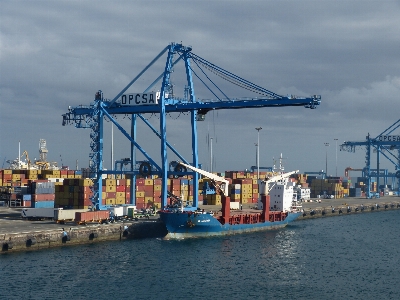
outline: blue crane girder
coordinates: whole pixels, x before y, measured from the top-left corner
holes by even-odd
[[[91,165],[94,185],[93,190],[95,196],[91,199],[94,207],[98,210],[102,208],[101,178],[103,174],[132,174],[131,197],[131,203],[135,205],[135,179],[140,170],[134,169],[136,163],[135,154],[136,150],[141,151],[148,160],[150,168],[146,168],[146,176],[155,171],[162,179],[162,209],[167,205],[167,176],[193,175],[193,190],[198,191],[198,173],[181,169],[170,171],[168,167],[167,148],[171,149],[186,165],[191,160],[194,167],[199,168],[197,134],[197,121],[203,120],[207,112],[212,110],[294,106],[301,106],[306,108],[315,109],[321,102],[321,96],[315,95],[309,97],[281,96],[254,84],[213,64],[191,52],[192,48],[176,43],[172,43],[166,47],[123,89],[111,100],[104,99],[102,91],[98,91],[93,102],[89,105],[82,105],[75,107],[69,107],[68,112],[63,115],[63,125],[73,124],[78,128],[91,128]],[[111,171],[103,170],[102,164],[103,150],[103,124],[104,118],[108,118],[123,134],[131,143],[130,170]],[[123,105],[121,101],[126,91],[167,51],[167,58],[164,71],[150,85],[145,91],[146,92],[153,88],[158,81],[162,81],[159,89],[160,95],[156,102],[150,105]],[[167,142],[166,114],[173,112],[190,112],[192,155],[191,159],[185,159]],[[160,139],[161,163],[160,167],[140,146],[136,139],[137,116],[143,120]],[[262,95],[257,98],[229,98],[205,72],[210,71],[218,76],[231,83]],[[173,96],[171,78],[173,68],[179,61],[184,61],[186,76],[185,96],[181,99]],[[209,91],[215,96],[217,100],[200,100],[196,98],[193,81],[194,77],[204,84]],[[131,130],[130,134],[112,117],[119,114],[131,115]],[[160,114],[160,126],[158,131],[143,118],[144,113],[153,113]],[[198,194],[194,193],[192,206],[197,207],[198,203]],[[201,71],[197,74],[192,67],[197,66]],[[205,80],[199,77],[204,74]],[[218,91],[214,92],[210,85]],[[223,94],[222,99],[217,93]],[[174,60],[175,55],[179,57]]]
[[[379,189],[377,193],[371,191],[372,182],[372,178],[377,178],[377,184],[379,188],[380,177],[386,178],[387,175],[383,176],[381,175],[379,166],[380,162],[380,155],[382,155],[394,165],[395,169],[395,175],[398,180],[398,194],[400,197],[400,135],[393,135],[392,133],[398,128],[400,128],[400,119],[399,119],[380,134],[374,138],[373,138],[368,134],[365,141],[347,141],[340,145],[340,150],[351,152],[355,152],[357,147],[366,147],[366,152],[365,159],[366,167],[364,168],[367,181],[367,187],[366,198],[379,197]],[[377,154],[377,168],[375,173],[372,172],[371,165],[371,150],[375,150]]]

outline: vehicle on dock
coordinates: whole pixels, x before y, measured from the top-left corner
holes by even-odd
[[[75,212],[75,223],[78,225],[85,225],[89,223],[99,223],[101,224],[110,222],[110,212],[107,210],[99,210],[95,211],[77,212]]]
[[[76,212],[83,212],[90,211],[87,209],[58,209],[54,211],[54,219],[56,222],[57,223],[64,224],[67,222],[75,222],[75,218]]]
[[[21,210],[21,217],[28,220],[53,220],[57,211],[63,209],[61,208],[25,208]]]
[[[178,201],[160,211],[160,218],[166,225],[168,232],[166,238],[178,239],[192,237],[203,237],[234,234],[280,228],[285,226],[299,217],[301,212],[293,209],[293,189],[291,189],[292,193],[285,194],[271,204],[269,192],[278,182],[286,182],[290,175],[299,172],[297,171],[280,174],[260,182],[260,194],[259,205],[262,211],[256,210],[251,210],[231,211],[230,206],[230,199],[228,196],[228,185],[229,181],[224,178],[186,164],[180,163],[185,167],[211,179],[219,195],[221,195],[222,208],[220,212],[213,213],[202,210],[196,207],[187,206],[183,207],[183,201]]]

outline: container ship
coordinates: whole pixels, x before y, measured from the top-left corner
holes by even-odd
[[[211,179],[218,192],[221,196],[222,210],[217,212],[207,212],[196,207],[184,206],[182,201],[177,200],[172,204],[159,211],[160,218],[165,224],[168,230],[167,239],[178,239],[198,237],[203,237],[227,235],[273,229],[284,227],[298,218],[301,214],[300,208],[293,205],[293,201],[296,197],[293,190],[294,184],[288,180],[289,176],[299,171],[290,172],[278,175],[259,182],[260,195],[257,206],[258,210],[246,209],[241,209],[231,210],[231,202],[228,196],[228,181],[224,178],[197,168],[181,163],[183,166]],[[272,195],[269,194],[273,191]]]

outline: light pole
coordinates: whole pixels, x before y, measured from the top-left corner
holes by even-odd
[[[211,142],[210,143],[210,173],[214,172],[213,171],[213,151],[212,146],[213,138],[210,138]]]
[[[260,127],[255,128],[257,131],[258,138],[257,141],[257,179],[259,179],[259,132],[262,128]]]
[[[335,166],[336,164],[336,175],[335,175],[337,178],[337,143],[338,139],[337,138],[333,139],[335,140],[335,147],[336,161]]]
[[[256,148],[256,167],[258,164],[258,145],[259,144],[255,143],[254,144]]]
[[[327,142],[323,144],[326,146],[326,169],[325,168],[326,178],[328,176],[327,167],[327,150],[328,148],[327,147],[329,147],[329,143],[328,144]]]

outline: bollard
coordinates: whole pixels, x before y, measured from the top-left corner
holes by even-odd
[[[94,238],[98,238],[98,233],[92,233],[94,232],[90,233],[89,238],[89,240],[93,240]]]
[[[26,242],[26,247],[31,247],[31,246],[36,244],[36,239],[34,238],[29,238]]]

